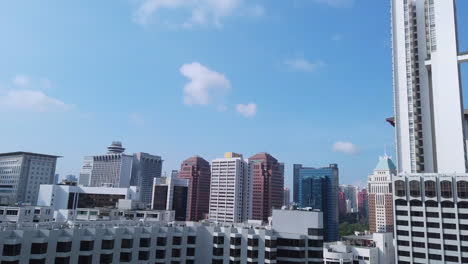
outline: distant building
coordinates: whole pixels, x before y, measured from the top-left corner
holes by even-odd
[[[59,174],[55,174],[54,177],[53,185],[54,184],[58,184],[60,179],[60,175]]]
[[[343,191],[339,190],[338,193],[338,202],[339,218],[342,219],[346,216],[347,210],[347,204],[345,194]]]
[[[178,178],[179,172],[178,170],[172,170],[171,173],[171,178]]]
[[[393,225],[394,221],[393,208],[392,181],[392,177],[396,175],[397,172],[396,167],[390,157],[385,156],[379,158],[379,161],[372,175],[368,176],[368,186],[369,224],[370,232],[393,232]]]
[[[17,224],[30,223],[45,223],[53,221],[53,211],[50,207],[32,206],[0,206],[0,223],[13,223]]]
[[[162,165],[163,161],[160,156],[151,155],[147,153],[138,152],[133,155],[132,173],[131,177],[130,186],[138,186],[140,189],[140,198],[142,203],[147,205],[151,205],[152,201],[153,185],[154,178],[158,178],[161,177],[162,169]]]
[[[131,155],[124,154],[125,148],[123,148],[121,142],[114,141],[108,148],[108,153],[104,155],[92,156],[85,157],[83,165],[80,174],[80,179],[79,184],[81,185],[93,187],[105,187],[124,188],[128,188],[130,184],[132,170],[133,156]]]
[[[272,213],[273,209],[280,209],[283,204],[284,178],[284,164],[277,162],[279,161],[268,153],[259,153],[249,158],[249,171],[252,182],[252,219],[267,222]]]
[[[0,204],[6,205],[23,204],[28,204],[35,205],[37,200],[40,184],[50,184],[54,183],[56,166],[58,156],[49,155],[25,152],[12,152],[10,153],[0,153]]]
[[[65,180],[68,182],[73,182],[77,183],[78,182],[78,178],[74,175],[71,174],[67,175],[66,175],[64,179]]]
[[[162,178],[156,178],[154,179],[152,200],[152,204],[151,208],[154,210],[170,210],[175,211],[175,221],[186,221],[187,217],[187,211],[189,188],[189,180],[184,179],[172,178],[160,177]]]
[[[347,236],[343,237],[343,241],[324,244],[323,253],[324,263],[338,263],[369,264],[395,264],[395,249],[393,245],[393,233],[376,233],[373,235],[367,235]]]
[[[41,185],[37,204],[40,206],[50,206],[53,210],[83,208],[96,208],[100,207],[115,208],[120,199],[134,200],[139,201],[139,191],[138,187],[122,188],[98,187],[90,187],[66,185]]]
[[[187,219],[189,221],[197,221],[205,219],[208,217],[209,210],[210,184],[211,173],[210,172],[210,163],[197,155],[186,160],[181,164],[181,168],[179,172],[179,178],[189,180],[189,187]]]
[[[362,217],[367,218],[368,216],[368,194],[366,189],[362,189],[358,194],[358,210],[360,217]]]
[[[342,192],[344,192],[346,200],[348,200],[347,205],[347,213],[357,213],[358,211],[358,192],[359,188],[357,186],[353,185],[344,185],[344,184],[339,187]]]
[[[333,241],[337,241],[339,236],[338,231],[339,217],[338,206],[339,208],[338,199],[339,172],[337,164],[330,164],[329,167],[319,168],[304,167],[298,163],[294,165],[296,176],[295,176],[298,180],[298,206],[304,208],[309,207],[323,211],[324,219],[325,241],[329,242]]]
[[[228,152],[225,157],[216,159],[211,162],[210,204],[209,213],[209,219],[216,222],[238,223],[248,220],[251,213],[250,209],[251,207],[250,201],[251,193],[251,189],[248,170],[248,163],[243,159],[242,155],[236,153]]]
[[[153,179],[161,177],[162,171],[162,165],[163,161],[160,156],[153,155],[141,152],[130,155],[125,154],[121,142],[115,141],[108,148],[108,153],[103,155],[91,156],[85,157],[80,174],[79,184],[84,186],[97,187],[106,187],[127,188],[131,186],[139,186],[141,194],[141,202],[149,206],[151,203]]]
[[[291,205],[290,198],[290,192],[289,188],[284,188],[283,202],[283,206],[289,207]]]

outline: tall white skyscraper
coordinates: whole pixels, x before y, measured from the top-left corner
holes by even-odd
[[[393,232],[393,198],[391,184],[392,186],[392,177],[396,175],[396,167],[390,157],[386,155],[379,158],[379,162],[374,170],[373,174],[368,177],[368,184],[369,224],[370,231],[373,233],[378,232]]]
[[[249,183],[248,163],[243,159],[242,155],[234,153],[226,153],[224,158],[214,159],[211,164],[211,180],[210,197],[209,216],[210,220],[221,222],[228,222],[233,223],[242,222],[248,219],[250,215],[250,197],[251,187]]]
[[[408,173],[428,172],[451,173],[466,173],[466,168],[464,129],[464,114],[461,93],[459,63],[467,61],[467,56],[460,53],[458,49],[455,4],[454,0],[392,0],[392,23],[395,111],[396,138],[397,148],[398,171]]]
[[[454,0],[392,0],[393,57],[394,65],[395,117],[398,164],[398,174],[392,178],[394,210],[394,228],[397,258],[396,263],[468,263],[468,174],[466,174],[466,142],[465,133],[468,128],[464,113],[461,92],[460,68],[459,64],[468,60],[468,55],[459,52],[457,41],[457,25]]]

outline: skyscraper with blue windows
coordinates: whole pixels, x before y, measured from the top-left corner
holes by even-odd
[[[317,209],[323,212],[324,232],[324,241],[329,242],[338,240],[339,236],[338,227],[339,229],[338,216],[338,198],[339,176],[338,164],[331,164],[327,167],[320,168],[304,167],[300,164],[294,164],[294,197],[299,207],[304,208],[309,207],[313,209]]]

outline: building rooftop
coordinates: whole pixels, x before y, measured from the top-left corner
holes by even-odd
[[[391,159],[392,158],[384,154],[384,156],[379,158],[379,161],[375,169],[376,170],[383,170],[387,171],[388,170],[392,171],[396,170],[396,166],[395,165]]]
[[[18,152],[14,152],[0,153],[0,157],[11,156],[28,155],[44,157],[53,158],[61,158],[62,156],[49,155],[45,154],[35,153],[30,152],[16,151]]]

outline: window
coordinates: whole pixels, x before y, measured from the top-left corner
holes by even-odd
[[[430,238],[434,238],[439,239],[440,238],[440,234],[438,233],[427,233],[427,237]]]
[[[92,264],[92,255],[87,256],[81,255],[80,255],[78,259],[78,263],[81,264]]]
[[[45,260],[46,259],[30,259],[29,262],[29,264],[44,264],[46,263]]]
[[[415,227],[424,227],[424,222],[415,221],[411,221],[411,225]]]
[[[132,254],[129,252],[121,252],[120,255],[120,262],[131,262],[132,258]]]
[[[460,208],[464,208],[464,209],[468,208],[468,202],[460,201],[462,202],[458,202],[458,207]]]
[[[438,207],[438,203],[435,201],[429,200],[431,201],[426,201],[425,204],[426,207]]]
[[[248,250],[247,253],[247,257],[253,259],[257,259],[258,257],[258,250]]]
[[[142,261],[149,260],[149,252],[147,251],[139,251],[138,260]]]
[[[423,212],[419,211],[411,211],[411,216],[422,217],[423,217]]]
[[[157,246],[166,246],[166,238],[164,237],[158,237],[157,240]]]
[[[409,241],[399,240],[397,240],[397,245],[404,246],[409,246]]]
[[[458,182],[457,183],[457,189],[458,197],[463,199],[467,199],[468,197],[468,182],[466,181],[460,181]]]
[[[69,264],[70,262],[70,257],[56,257],[55,260],[55,264]],[[101,263],[103,263],[102,261]],[[111,263],[110,261],[109,263]]]
[[[181,240],[182,240],[180,236],[174,236],[172,242],[173,245],[181,245]]]
[[[72,243],[71,241],[69,242],[57,242],[56,251],[62,253],[70,252],[72,247]]]
[[[180,248],[173,248],[172,251],[172,257],[175,258],[180,258]]]
[[[439,213],[435,212],[426,212],[426,217],[439,218]]]
[[[414,247],[425,248],[425,243],[419,242],[414,242],[413,240],[412,245]]]
[[[447,256],[446,254],[445,259],[447,261],[454,262],[458,262],[459,260],[459,258],[455,256]]]
[[[398,210],[396,211],[396,215],[401,216],[408,216],[408,211],[404,211]]]
[[[406,193],[405,182],[400,180],[396,181],[395,182],[395,188],[396,196],[402,197],[406,195]]]
[[[458,251],[458,246],[454,245],[444,245],[444,250],[449,251]]]
[[[424,232],[419,232],[413,231],[412,234],[413,237],[424,237],[424,235],[425,237]]]
[[[441,249],[441,245],[439,244],[428,243],[428,248],[432,249],[436,249],[440,250]]]
[[[101,249],[106,250],[110,250],[114,249],[114,240],[102,240],[101,245]]]
[[[140,247],[150,247],[151,241],[151,239],[149,238],[140,238]]]
[[[17,244],[11,245],[5,244],[3,248],[3,256],[19,256],[21,252],[21,244]]]
[[[105,264],[111,264],[113,261],[113,254],[101,254],[100,257],[100,262],[98,263]]]
[[[457,240],[457,236],[453,234],[444,234],[443,237],[444,239],[449,240]]]
[[[186,252],[186,256],[195,256],[195,248],[187,248]]]
[[[426,259],[426,255],[425,253],[413,252],[413,257],[418,258]]]
[[[308,231],[308,235],[311,236],[323,236],[323,229],[309,228]]]
[[[442,257],[440,255],[430,254],[429,255],[429,259],[438,260],[442,260]]]
[[[165,257],[165,250],[156,250],[156,258],[159,259],[164,259]]]
[[[241,249],[232,249],[231,247],[230,252],[230,257],[240,257],[241,251]]]
[[[121,248],[132,248],[133,246],[133,239],[122,239],[121,244]]]
[[[265,251],[265,259],[272,260],[276,260],[277,255],[276,252],[273,252]],[[309,258],[312,258],[311,254],[309,254]],[[314,252],[316,251],[312,251],[310,252]],[[323,258],[322,256],[321,258]]]
[[[434,181],[426,181],[424,182],[425,188],[425,196],[426,196],[430,198],[434,198],[436,195],[436,182]]]
[[[443,228],[446,229],[456,229],[456,224],[448,223],[443,223]]]
[[[398,206],[407,206],[407,202],[406,200],[398,199],[395,201],[395,205]]]
[[[224,252],[223,248],[213,248],[213,256],[223,256]]]
[[[438,223],[431,222],[427,222],[427,227],[430,228],[440,228],[440,224]]]
[[[309,239],[308,242],[308,247],[316,247],[323,248],[323,240],[315,240]],[[276,247],[276,244],[275,245]]]
[[[422,202],[418,200],[411,200],[410,203],[411,206],[414,207],[420,207],[422,206]]]
[[[409,184],[410,188],[410,196],[415,197],[420,197],[421,195],[421,191],[420,182],[418,181],[413,180],[412,182],[411,180]]]
[[[230,243],[231,245],[240,246],[241,244],[241,237],[231,237],[230,239]]]
[[[253,247],[258,247],[258,242],[259,242],[258,238],[249,238],[248,241],[248,246]]]
[[[398,256],[405,256],[409,257],[410,255],[411,254],[407,251],[403,251],[399,250],[398,252]]]
[[[32,243],[31,246],[31,254],[45,254],[47,251],[48,243]]]
[[[402,226],[408,226],[408,221],[398,220],[396,222],[397,225]]]
[[[408,236],[409,234],[409,232],[407,231],[401,230],[397,230],[397,235],[402,236]]]
[[[224,244],[224,237],[222,236],[214,236],[213,239],[213,243],[216,244]]]
[[[92,251],[94,247],[94,241],[81,241],[80,244],[80,251]]]
[[[441,196],[444,198],[452,198],[452,183],[449,181],[443,181],[440,183],[441,189]]]
[[[441,204],[442,208],[454,208],[454,203],[450,201],[443,201]]]
[[[190,244],[196,244],[196,237],[194,236],[188,236],[187,239],[187,243]]]
[[[455,214],[453,213],[442,213],[442,217],[445,218],[454,219],[455,218]]]

